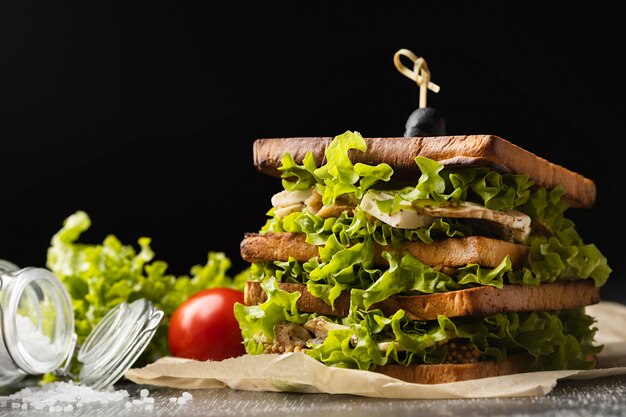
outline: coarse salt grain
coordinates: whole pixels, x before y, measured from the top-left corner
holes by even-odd
[[[147,397],[149,394],[149,390],[147,389],[141,389],[140,392],[140,397]]]
[[[177,400],[177,404],[181,405],[186,403],[186,399],[183,397],[178,397]]]
[[[173,397],[169,398],[169,401],[172,402],[176,402],[177,400],[177,398],[176,397]]]
[[[182,394],[182,398],[187,399],[185,400],[189,400],[193,399],[193,395],[191,393],[187,392],[183,392]]]

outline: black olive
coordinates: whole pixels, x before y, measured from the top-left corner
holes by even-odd
[[[445,122],[442,116],[436,109],[429,107],[417,108],[408,118],[405,127],[404,137],[427,136],[442,136],[446,135],[445,128]]]

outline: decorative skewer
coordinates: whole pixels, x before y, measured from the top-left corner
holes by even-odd
[[[443,119],[436,109],[427,107],[427,94],[428,90],[438,94],[440,87],[431,81],[431,75],[426,61],[423,57],[419,57],[411,51],[407,49],[400,49],[394,54],[393,61],[395,66],[399,72],[416,83],[420,87],[419,102],[419,108],[412,113],[409,117],[406,124],[405,137],[412,136],[436,136],[445,135],[445,123]],[[413,65],[412,69],[406,66],[402,62],[402,57],[405,57],[412,61]]]
[[[440,90],[440,87],[436,84],[430,81],[430,72],[427,64],[424,58],[416,56],[413,52],[407,49],[399,49],[394,55],[394,63],[398,71],[410,79],[414,80],[420,88],[419,108],[423,108],[427,107],[427,90],[430,90],[437,94]],[[406,67],[401,61],[402,56],[409,58],[413,63],[413,68],[412,70]]]

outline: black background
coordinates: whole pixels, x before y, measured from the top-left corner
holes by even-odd
[[[603,291],[604,299],[626,301],[625,261],[622,160],[624,108],[624,33],[621,13],[606,6],[573,6],[564,2],[548,10],[545,2],[441,2],[398,1],[376,7],[353,2],[267,2],[195,6],[183,2],[110,5],[28,2],[16,2],[0,5],[0,187],[0,256],[23,266],[44,266],[50,238],[76,209],[87,211],[94,225],[80,240],[97,244],[109,233],[134,246],[140,236],[150,236],[158,259],[168,261],[171,274],[187,274],[192,265],[205,263],[208,251],[222,251],[233,261],[232,274],[245,267],[239,256],[239,243],[245,232],[257,231],[264,222],[271,195],[280,189],[280,181],[256,173],[252,164],[252,143],[257,137],[332,136],[354,129],[366,136],[402,136],[407,116],[418,106],[418,87],[394,69],[393,54],[402,47],[425,57],[441,93],[428,95],[428,104],[444,114],[449,134],[493,133],[595,180],[598,190],[596,205],[590,210],[573,209],[568,212],[586,241],[598,244],[614,271]]]

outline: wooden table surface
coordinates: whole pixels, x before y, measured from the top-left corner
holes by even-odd
[[[170,398],[180,397],[184,390],[139,385],[126,381],[116,384],[115,389],[128,391],[131,400],[140,398],[140,389],[148,389],[150,397],[156,399],[152,409],[143,405],[126,406],[125,402],[83,405],[69,412],[60,411],[52,414],[62,416],[116,417],[135,416],[177,416],[181,417],[204,416],[318,416],[325,417],[342,416],[376,417],[407,416],[443,416],[478,417],[501,416],[513,417],[520,416],[556,416],[560,417],[577,416],[626,416],[626,374],[589,380],[568,380],[559,382],[552,392],[545,396],[512,398],[435,400],[399,400],[379,399],[347,395],[283,393],[238,391],[227,388],[211,390],[192,390],[193,399],[182,405],[172,402]],[[6,407],[0,409],[0,416],[37,416],[50,415],[49,410],[16,410]]]

